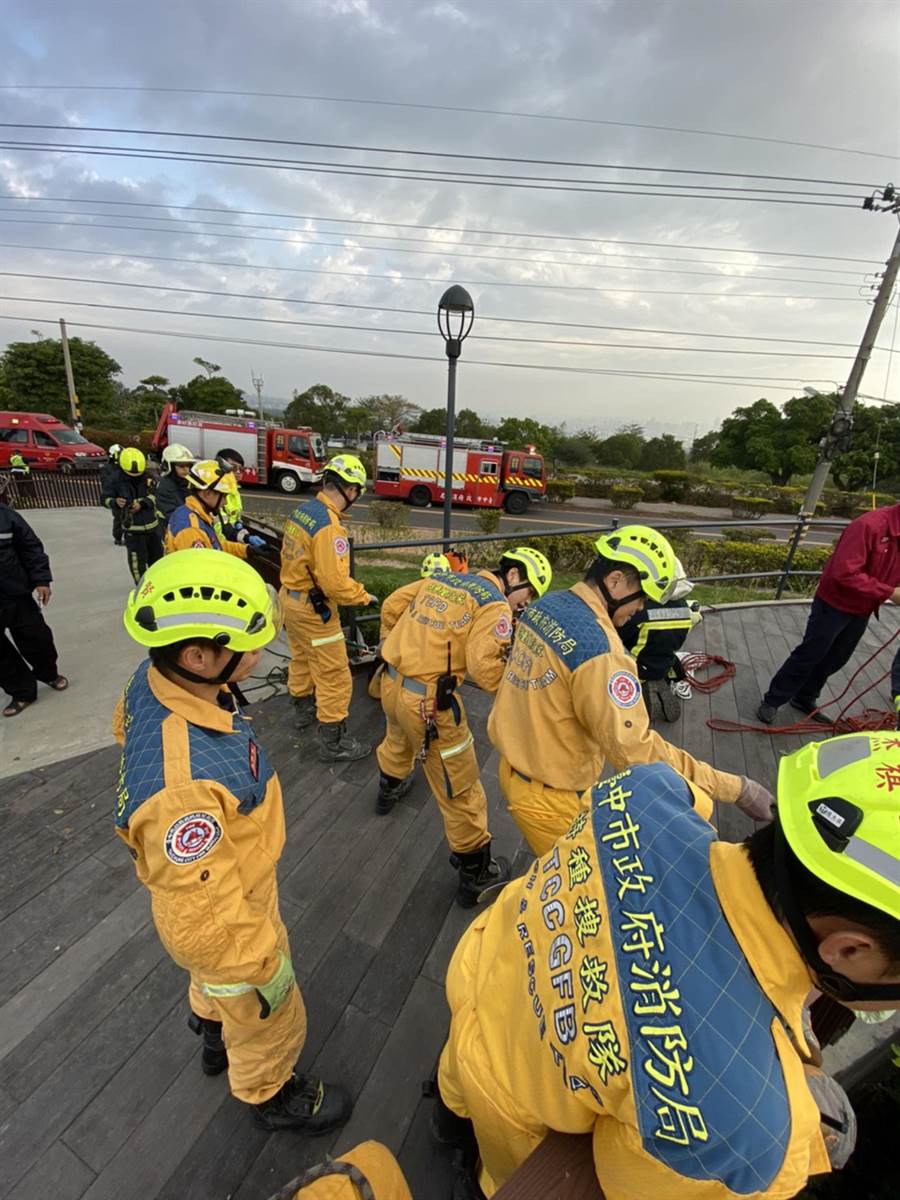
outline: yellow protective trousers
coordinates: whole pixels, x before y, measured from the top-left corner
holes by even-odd
[[[489,1198],[525,1161],[547,1134],[548,1128],[535,1120],[497,1083],[473,1001],[475,995],[474,976],[477,969],[482,927],[488,914],[481,914],[458,943],[448,969],[446,987],[452,1017],[449,1037],[440,1058],[438,1080],[441,1099],[456,1115],[472,1120],[479,1149],[481,1164],[479,1184]]]
[[[193,1012],[202,1018],[222,1023],[224,1041],[228,1055],[228,1070],[230,1090],[237,1099],[249,1104],[259,1104],[275,1095],[292,1074],[305,1041],[307,1026],[305,1007],[299,988],[295,985],[289,998],[273,1013],[264,1020],[260,1017],[260,1002],[255,990],[242,985],[212,985],[191,973],[189,999]],[[279,913],[275,870],[246,897],[248,905],[263,910],[276,932],[278,950],[291,957],[288,935]]]
[[[291,660],[288,670],[288,690],[292,697],[307,696],[315,692],[317,720],[328,724],[342,722],[347,718],[352,690],[352,679],[349,667],[344,634],[341,628],[338,606],[331,603],[332,615],[326,623],[310,604],[308,594],[282,588],[280,594],[284,612],[285,630],[291,654]]]
[[[498,772],[501,789],[511,814],[534,854],[541,857],[550,851],[557,840],[568,831],[582,805],[582,797],[590,795],[572,790],[553,789],[537,780],[527,778],[512,768],[505,758],[501,757]]]
[[[487,800],[480,778],[474,743],[461,700],[454,695],[452,708],[433,715],[438,736],[431,740],[423,765],[424,773],[443,817],[446,839],[452,851],[462,854],[474,852],[491,840],[487,825]],[[383,672],[381,698],[387,724],[386,735],[376,752],[380,770],[386,775],[402,780],[411,772],[425,740],[426,720],[422,710],[431,711],[435,689],[414,680],[404,680],[390,667]]]
[[[386,1147],[377,1142],[369,1141],[358,1146],[337,1158],[310,1170],[300,1176],[301,1187],[294,1194],[293,1200],[362,1200],[361,1180],[368,1184],[375,1200],[413,1200],[396,1160]],[[349,1175],[344,1173],[347,1163],[353,1169]]]

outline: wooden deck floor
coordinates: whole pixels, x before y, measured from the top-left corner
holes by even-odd
[[[310,1017],[303,1065],[349,1086],[357,1102],[351,1121],[336,1137],[310,1142],[288,1134],[268,1135],[256,1129],[221,1077],[209,1080],[199,1072],[198,1041],[186,1028],[185,975],[165,956],[149,920],[148,900],[111,825],[118,748],[110,748],[3,781],[0,816],[0,1197],[21,1200],[264,1200],[306,1165],[370,1136],[382,1139],[398,1154],[418,1200],[449,1195],[448,1166],[432,1151],[427,1134],[428,1102],[420,1099],[420,1083],[430,1075],[445,1034],[447,1018],[442,982],[452,948],[471,916],[453,905],[454,882],[437,812],[422,779],[387,819],[373,812],[376,768],[372,759],[334,769],[318,765],[310,751],[312,736],[294,734],[288,702],[281,696],[253,707],[262,739],[282,778],[288,822],[288,841],[280,872],[282,907]],[[748,774],[773,787],[778,755],[801,744],[795,736],[710,733],[707,715],[750,718],[766,683],[802,630],[806,607],[771,607],[712,614],[693,634],[688,647],[721,654],[739,664],[736,679],[710,698],[696,695],[665,735],[723,769]],[[499,797],[495,756],[483,733],[489,698],[468,687],[464,695],[478,742],[496,846],[525,868],[528,858]],[[375,739],[381,730],[380,709],[360,691],[351,716],[355,731]],[[869,628],[851,671],[898,626],[895,612]],[[723,836],[742,837],[747,823],[732,809],[718,814]],[[863,673],[867,683],[890,665],[888,654]],[[870,693],[869,702],[886,707],[887,684]]]

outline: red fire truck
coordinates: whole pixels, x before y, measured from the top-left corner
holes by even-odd
[[[492,441],[468,438],[455,438],[453,448],[453,503],[480,507],[503,507],[508,513],[518,515],[527,511],[530,503],[547,499],[544,460],[532,447],[522,450],[507,449]],[[418,508],[443,501],[445,473],[445,439],[439,436],[412,433],[397,435],[375,435],[375,491],[379,496],[403,499]]]
[[[202,459],[211,459],[223,448],[236,449],[246,462],[240,483],[273,486],[288,494],[296,493],[301,487],[319,483],[327,453],[321,436],[310,428],[288,429],[267,421],[261,421],[251,413],[210,414],[176,409],[172,403],[166,403],[152,442],[153,449],[159,453],[170,443],[180,443]]]

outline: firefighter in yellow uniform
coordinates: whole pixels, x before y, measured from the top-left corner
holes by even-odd
[[[829,1155],[805,1068],[816,1056],[804,1032],[803,1009],[813,987],[851,1007],[900,1009],[900,838],[900,797],[879,784],[897,770],[897,752],[885,734],[853,734],[805,747],[780,761],[776,818],[741,844],[722,843],[698,812],[696,788],[663,762],[640,764],[598,784],[563,838],[469,927],[456,948],[446,976],[452,1026],[439,1066],[438,1121],[446,1111],[473,1122],[480,1156],[480,1186],[490,1198],[550,1131],[592,1135],[596,1176],[606,1200],[727,1200],[793,1197],[803,1189],[809,1176],[830,1171]],[[479,1196],[474,1180],[455,1197]]]
[[[281,595],[285,616],[285,629],[292,657],[288,672],[288,689],[296,708],[296,725],[302,729],[318,720],[318,756],[324,762],[362,759],[372,748],[349,734],[345,725],[353,686],[338,606],[366,606],[376,600],[350,575],[348,535],[342,521],[351,506],[365,490],[366,478],[364,464],[355,456],[343,454],[330,459],[323,471],[322,487],[316,498],[299,505],[285,523],[282,546]]]
[[[248,545],[225,538],[217,526],[219,513],[225,498],[236,491],[237,485],[233,473],[217,460],[203,460],[192,464],[186,476],[190,491],[184,504],[173,511],[169,519],[165,537],[165,550],[167,554],[188,548],[203,548],[221,550],[242,559],[248,558]]]
[[[651,528],[632,524],[601,536],[596,543],[597,555],[584,580],[567,591],[551,593],[529,608],[518,623],[514,646],[488,722],[489,737],[500,753],[499,779],[511,813],[535,854],[544,854],[571,824],[585,794],[600,775],[604,762],[617,770],[640,762],[665,761],[715,799],[736,803],[749,816],[762,820],[768,813],[772,795],[751,780],[716,770],[662,739],[651,729],[633,659],[623,648],[617,630],[648,601],[664,602],[674,580],[675,554],[667,540]]]
[[[492,859],[486,800],[473,743],[459,689],[467,673],[479,687],[493,694],[499,683],[511,642],[514,606],[525,605],[548,590],[553,573],[544,554],[524,546],[505,553],[497,569],[470,574],[442,573],[416,582],[414,595],[384,641],[381,653],[386,665],[382,688],[382,705],[387,721],[386,736],[376,751],[381,775],[375,811],[384,814],[412,787],[412,772],[417,756],[443,817],[445,832],[459,876],[457,902],[464,907],[475,906],[483,892],[509,878],[509,863]]]
[[[423,560],[420,570],[420,579],[412,581],[396,589],[382,602],[380,613],[379,652],[368,684],[368,694],[371,698],[380,700],[384,666],[384,662],[380,655],[380,645],[394,626],[420,588],[420,580],[431,577],[436,574],[452,571],[450,559],[442,553],[429,553]]]
[[[202,1069],[209,1075],[228,1069],[231,1092],[249,1106],[260,1127],[321,1133],[345,1121],[351,1106],[345,1090],[294,1072],[306,1035],[305,1007],[295,980],[286,930],[279,914],[276,869],[286,838],[280,782],[229,688],[253,673],[263,648],[280,630],[281,616],[276,594],[246,562],[210,549],[190,549],[164,557],[149,568],[130,595],[124,617],[126,631],[150,653],[128,683],[114,719],[114,733],[123,746],[116,809],[116,829],[132,855],[139,881],[150,891],[153,919],[162,943],[175,962],[190,974],[191,1027],[203,1037]]]

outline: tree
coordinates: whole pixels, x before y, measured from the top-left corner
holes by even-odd
[[[882,410],[858,404],[855,409],[851,451],[836,456],[832,465],[832,472],[836,485],[845,490],[867,490],[871,488],[875,462],[874,456],[876,447],[879,455],[876,482],[878,490],[896,492],[900,468],[900,406],[885,406]]]
[[[217,375],[220,370],[220,365],[204,359],[198,356],[191,360],[206,372],[208,378],[212,378],[213,376]]]
[[[218,414],[222,414],[231,409],[239,409],[243,407],[243,392],[223,376],[214,375],[208,376],[197,375],[184,384],[170,388],[168,394],[179,406],[187,409]]]
[[[812,470],[818,458],[818,443],[827,430],[835,408],[836,397],[818,395],[793,398],[785,403],[782,412],[766,399],[761,399],[747,407],[739,407],[722,424],[717,445],[710,459],[715,464],[765,472],[776,486],[785,486],[794,473],[804,473]]]
[[[415,422],[411,427],[411,431],[432,435],[443,435],[446,431],[446,408],[434,408],[420,412]]]
[[[0,358],[0,402],[2,406],[30,411],[46,411],[64,421],[71,419],[61,340],[43,337],[33,342],[17,342],[9,344]],[[115,388],[115,378],[121,371],[120,365],[94,342],[72,337],[69,342],[73,373],[84,424],[95,426],[116,422],[121,416],[120,401]]]
[[[139,381],[140,385],[155,391],[164,391],[169,385],[169,379],[160,375],[151,375]]]
[[[593,458],[590,440],[583,436],[562,435],[554,449],[554,467],[557,462],[565,466],[578,467],[589,465]]]
[[[689,456],[691,462],[712,461],[719,444],[719,430],[713,430],[702,436],[694,439],[690,449]]]
[[[316,384],[302,392],[294,391],[292,400],[285,410],[284,420],[287,427],[310,427],[320,433],[326,441],[338,434],[346,432],[348,417],[352,403],[349,397],[335,391],[327,385]],[[353,420],[357,430],[366,428],[365,422],[361,424],[362,414],[357,412]],[[367,412],[365,421],[370,419]]]
[[[640,470],[649,472],[662,469],[685,469],[687,459],[683,444],[670,434],[650,438],[641,448],[639,463]]]
[[[644,444],[640,427],[626,427],[626,428],[599,442],[596,448],[597,461],[602,465],[620,467],[624,469],[634,469],[638,466]]]
[[[422,411],[420,407],[401,395],[393,394],[381,394],[360,398],[357,402],[358,406],[366,410],[370,415],[373,429],[390,432],[397,428],[410,425]]]
[[[534,445],[545,457],[549,457],[558,439],[557,431],[531,418],[506,417],[497,426],[497,439],[511,448],[525,449],[528,445]]]

